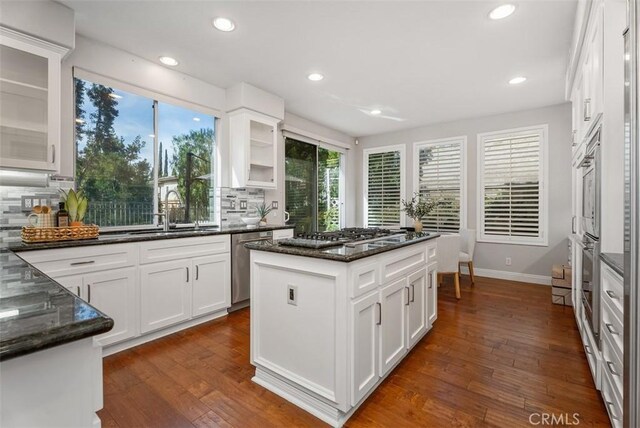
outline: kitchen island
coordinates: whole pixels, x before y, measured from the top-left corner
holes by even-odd
[[[113,326],[113,320],[71,293],[59,284],[9,251],[0,249],[0,427],[24,426],[29,427],[60,426],[100,426],[100,420],[95,412],[102,408],[102,348],[92,340],[94,336],[109,331]]]
[[[280,244],[260,243],[246,244],[251,251],[251,362],[256,368],[254,381],[335,427],[341,426],[431,328],[437,316],[437,291],[436,234],[420,233],[408,233],[350,246],[343,245],[322,249],[292,247]]]

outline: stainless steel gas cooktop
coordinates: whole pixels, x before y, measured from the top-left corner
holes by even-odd
[[[401,233],[405,231],[376,228],[345,228],[341,230],[329,232],[301,233],[297,234],[296,237],[277,241],[281,245],[317,249],[326,248],[335,246],[346,245],[348,246],[359,243],[369,242],[396,234]]]

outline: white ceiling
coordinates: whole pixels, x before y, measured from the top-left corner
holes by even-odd
[[[180,60],[177,70],[224,88],[245,81],[284,98],[287,111],[354,136],[365,136],[428,124],[538,107],[563,102],[565,70],[567,66],[576,2],[572,0],[516,0],[516,13],[502,21],[491,21],[486,15],[501,1],[435,1],[413,2],[381,1],[375,2],[291,1],[223,2],[201,1],[89,1],[66,0],[61,2],[76,10],[77,32],[154,61],[163,54]],[[222,34],[211,26],[213,16],[226,16],[236,21],[236,31]],[[314,70],[326,75],[322,82],[309,82],[305,76]],[[509,86],[506,81],[520,74],[529,78],[523,85]],[[364,113],[375,108],[382,110],[382,116],[374,117]]]

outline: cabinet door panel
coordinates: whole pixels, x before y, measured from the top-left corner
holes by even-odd
[[[191,312],[191,295],[190,284],[187,276],[191,274],[191,260],[179,260],[179,261],[151,264],[140,267],[141,332],[145,333],[189,319]]]
[[[408,348],[413,347],[422,336],[427,329],[427,321],[426,294],[427,273],[426,268],[408,276],[408,280],[410,291],[410,304],[408,308],[407,325],[407,344]]]
[[[96,337],[99,343],[104,346],[130,338],[137,335],[136,320],[137,305],[135,295],[135,268],[127,268],[84,275],[84,295],[85,300],[114,320],[114,326],[112,330]]]
[[[193,259],[193,298],[192,302],[193,312],[193,316],[202,315],[226,308],[230,306],[230,254],[220,254],[222,255],[209,256]]]
[[[379,378],[378,357],[377,359],[378,345],[378,329],[377,325],[380,315],[379,293],[376,291],[352,303],[353,356],[351,370],[353,378],[351,385],[351,405],[356,405],[376,383]]]
[[[433,264],[428,267],[427,290],[426,294],[427,306],[428,328],[430,329],[436,321],[437,317],[437,298],[438,294],[437,281],[437,264]]]
[[[386,286],[380,291],[380,299],[382,310],[381,325],[379,329],[380,339],[380,375],[382,376],[388,372],[403,356],[407,352],[406,345],[406,336],[405,332],[406,326],[407,290],[408,290],[406,277],[401,279]]]

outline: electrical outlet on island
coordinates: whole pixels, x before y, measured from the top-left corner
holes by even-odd
[[[509,257],[507,257],[505,262],[507,266],[511,266],[512,262],[511,258]]]

